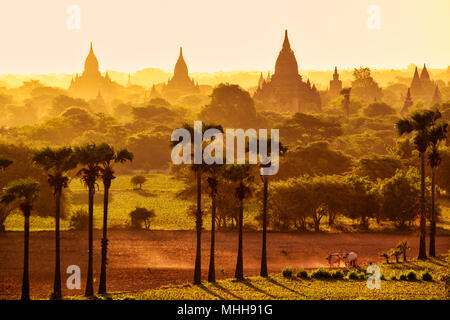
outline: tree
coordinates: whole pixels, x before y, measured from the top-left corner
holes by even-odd
[[[268,195],[269,175],[264,175],[264,168],[267,168],[271,166],[271,162],[264,164],[260,162],[260,176],[263,183],[263,200],[262,223],[262,246],[261,263],[260,276],[264,277],[268,277],[267,262],[267,207]],[[272,142],[271,138],[262,141],[261,136],[259,143],[260,145],[265,143],[269,147],[267,156],[270,157],[271,155],[271,148]],[[278,142],[279,144],[279,155],[283,157],[287,150],[288,149]]]
[[[382,91],[379,87],[377,82],[372,78],[370,68],[366,67],[361,67],[358,69],[355,68],[353,73],[354,79],[352,83],[352,90],[353,94],[362,98],[367,101],[371,101],[379,99],[382,97]]]
[[[229,84],[219,84],[213,91],[211,95],[211,102],[203,108],[200,114],[200,118],[205,122],[216,123],[221,123],[224,127],[243,128],[250,127],[256,124],[258,120],[253,100],[248,92],[237,85]]]
[[[340,93],[344,98],[342,101],[342,108],[343,108],[346,115],[347,121],[349,121],[350,113],[350,96],[352,88],[344,88]]]
[[[436,168],[440,165],[441,161],[441,157],[438,149],[441,141],[445,141],[447,137],[447,131],[448,123],[442,123],[434,126],[430,129],[429,135],[429,139],[431,146],[431,152],[428,156],[429,163],[431,168],[431,182],[432,186],[431,195],[431,204],[430,227],[429,257],[435,257],[436,255],[435,243],[436,227],[435,199],[435,182]]]
[[[241,165],[226,165],[224,176],[229,180],[236,184],[235,195],[238,201],[238,249],[237,262],[236,266],[235,275],[236,279],[242,280],[244,279],[243,266],[243,222],[244,200],[246,198],[250,195],[250,190],[249,185],[253,180],[253,176],[251,172],[251,166],[247,164]]]
[[[371,155],[362,157],[356,164],[355,169],[355,173],[363,177],[368,177],[371,181],[375,182],[379,179],[383,179],[390,178],[395,174],[397,170],[402,168],[402,163],[397,157],[384,155],[379,155],[373,154]]]
[[[139,190],[142,190],[142,186],[147,180],[148,179],[144,176],[140,175],[136,175],[131,178],[131,184],[134,186],[139,186]]]
[[[383,117],[396,114],[396,110],[387,104],[383,102],[376,102],[370,104],[362,110],[364,115],[368,117]]]
[[[401,119],[396,122],[396,128],[399,136],[406,134],[415,133],[413,141],[416,148],[419,153],[421,169],[421,184],[420,207],[419,213],[420,217],[420,233],[419,252],[418,259],[426,259],[426,249],[425,245],[426,229],[426,217],[425,194],[425,153],[429,145],[429,129],[439,117],[440,115],[433,111],[427,110],[416,111],[411,114],[409,118],[405,118]]]
[[[210,259],[208,277],[208,282],[215,282],[215,235],[216,213],[216,201],[218,185],[218,179],[217,174],[215,171],[212,175],[207,178],[207,182],[210,190],[211,206],[211,238],[210,255]]]
[[[407,262],[407,251],[411,249],[407,241],[408,240],[403,240],[399,242],[396,247],[402,254],[403,256],[403,261],[406,262]]]
[[[53,294],[53,299],[62,299],[61,286],[60,255],[60,228],[61,198],[64,188],[67,188],[68,184],[68,179],[67,172],[75,168],[77,164],[72,148],[68,147],[53,148],[47,147],[35,152],[32,161],[44,169],[48,175],[48,182],[53,191],[55,199],[55,270]]]
[[[88,255],[88,268],[85,295],[88,297],[93,296],[94,292],[93,285],[93,218],[94,202],[95,188],[97,184],[97,180],[100,178],[101,170],[100,164],[103,160],[103,155],[96,144],[92,143],[89,143],[75,148],[75,152],[78,163],[84,166],[78,171],[77,175],[88,188],[88,202],[89,224]]]
[[[156,215],[154,211],[155,210],[149,210],[145,208],[141,207],[136,207],[136,209],[131,212],[130,211],[131,225],[134,228],[139,229],[142,227],[142,223],[144,224],[144,228],[147,230],[151,229],[150,228],[150,223],[152,218],[153,219]]]
[[[24,264],[22,284],[22,291],[21,300],[30,300],[29,271],[29,219],[33,206],[39,195],[39,183],[32,178],[25,179],[15,180],[8,185],[1,198],[1,202],[7,204],[14,202],[18,205],[17,206],[22,212],[24,216]]]
[[[0,232],[4,232],[5,230],[4,222],[9,214],[13,209],[12,207],[6,204],[0,203]],[[6,157],[0,156],[0,171],[3,171],[14,162]]]
[[[388,179],[381,181],[379,186],[380,202],[380,216],[391,221],[393,221],[398,229],[404,229],[406,222],[412,222],[417,215],[418,204],[417,200],[420,195],[420,176],[416,168],[412,168],[408,171],[398,170],[395,175]]]
[[[117,151],[110,145],[106,143],[103,143],[98,146],[98,151],[101,158],[100,167],[100,172],[104,187],[103,216],[103,235],[101,243],[102,248],[100,282],[98,294],[106,294],[106,275],[107,253],[107,246],[108,242],[107,235],[107,219],[108,215],[109,193],[112,180],[115,179],[114,164],[120,163],[122,164],[128,161],[133,161],[133,154],[126,149],[122,149]]]
[[[194,277],[193,284],[201,284],[201,238],[203,219],[203,214],[201,205],[202,189],[202,175],[204,171],[207,164],[205,164],[202,157],[200,165],[194,162],[190,167],[196,178],[196,195],[197,201],[196,218],[196,255],[194,271]],[[207,124],[202,126],[202,137],[206,130],[212,129],[216,129],[219,131],[223,132],[223,128],[219,125]],[[188,124],[184,124],[182,128],[189,132],[191,137],[194,137],[195,132],[193,127]],[[194,145],[195,144],[191,143],[191,148],[190,153],[191,159],[194,154]],[[178,141],[171,141],[172,146],[178,144]],[[202,144],[202,150],[205,146],[205,144]],[[203,155],[203,149],[202,152]]]

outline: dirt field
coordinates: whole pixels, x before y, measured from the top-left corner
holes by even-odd
[[[195,252],[195,233],[191,231],[140,231],[110,230],[109,237],[108,291],[125,291],[136,292],[165,285],[186,283],[192,281]],[[268,264],[270,272],[278,272],[286,266],[312,268],[326,265],[326,253],[352,250],[359,254],[360,263],[380,261],[379,253],[394,246],[402,239],[407,239],[412,247],[409,256],[416,257],[418,249],[418,235],[374,234],[314,234],[270,233],[268,237]],[[87,262],[87,231],[64,231],[62,235],[62,283],[64,295],[82,295],[84,291]],[[32,298],[47,298],[52,290],[54,262],[54,234],[50,232],[32,232],[30,238],[30,281]],[[16,299],[20,297],[23,257],[23,232],[7,232],[0,235],[0,299]],[[233,277],[236,259],[237,239],[237,232],[219,232],[216,238],[216,273],[218,279]],[[246,276],[257,275],[259,271],[261,234],[254,232],[244,233],[244,268]],[[79,265],[82,273],[82,290],[68,290],[65,285],[67,277],[66,268],[70,265]],[[100,244],[101,230],[94,230],[94,285],[97,290],[100,265]],[[209,263],[209,233],[205,232],[203,239],[202,262],[203,278],[207,278],[207,271]],[[438,237],[437,242],[437,253],[447,253],[450,249],[450,237]]]

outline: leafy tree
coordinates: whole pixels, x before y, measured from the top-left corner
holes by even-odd
[[[431,169],[431,182],[432,186],[431,195],[430,235],[429,252],[429,257],[435,257],[436,255],[435,243],[436,227],[435,200],[435,181],[436,169],[440,164],[442,160],[438,149],[441,141],[445,141],[447,137],[447,131],[448,123],[441,123],[433,126],[430,130],[429,135],[429,139],[431,147],[431,151],[428,157],[429,162]]]
[[[396,114],[396,110],[387,104],[383,102],[377,102],[369,104],[366,108],[362,110],[364,115],[368,117],[382,117]]]
[[[73,169],[77,166],[77,162],[73,152],[72,148],[68,147],[54,148],[47,147],[40,150],[36,151],[32,159],[34,163],[43,168],[48,174],[48,182],[53,191],[55,199],[55,273],[54,280],[53,297],[56,299],[62,299],[61,286],[60,253],[60,232],[61,200],[63,189],[68,187],[68,179],[67,172]]]
[[[1,202],[7,204],[15,202],[17,207],[21,210],[24,216],[24,264],[22,284],[22,291],[21,300],[30,300],[29,275],[29,218],[34,205],[39,195],[39,182],[29,178],[27,179],[22,179],[11,182],[6,188],[1,198]]]
[[[426,259],[425,236],[426,238],[426,221],[425,198],[425,153],[429,145],[429,129],[440,116],[440,114],[430,110],[425,110],[423,111],[416,111],[411,114],[409,118],[405,118],[401,119],[396,122],[396,128],[399,135],[415,133],[413,141],[416,148],[419,153],[421,169],[421,184],[420,207],[420,242],[418,259]]]
[[[286,152],[285,157],[281,160],[280,171],[275,178],[281,179],[305,174],[310,175],[325,175],[342,174],[351,170],[353,163],[353,159],[347,155],[340,151],[333,150],[330,146],[328,142],[322,141],[317,141],[304,146],[299,146],[296,148],[290,149]]]
[[[368,156],[362,157],[357,163],[355,169],[355,173],[360,176],[364,177],[368,177],[371,181],[375,181],[378,179],[382,179],[391,178],[395,174],[397,170],[402,168],[402,163],[397,157],[382,155],[375,155],[373,154]]]
[[[420,190],[419,186],[420,180],[420,176],[416,169],[414,167],[408,171],[398,170],[394,176],[381,182],[379,187],[380,197],[380,216],[394,222],[399,230],[405,227],[406,222],[412,222],[417,215],[418,205],[417,199],[420,195]]]
[[[101,173],[101,167],[100,165],[103,160],[103,155],[100,151],[97,145],[93,143],[89,143],[75,148],[75,153],[78,163],[83,166],[78,172],[77,175],[88,188],[88,207],[89,219],[88,260],[88,268],[85,295],[88,297],[93,296],[94,292],[93,285],[93,218],[94,202],[95,188],[97,185],[97,181],[100,177]]]
[[[382,96],[382,91],[378,84],[372,77],[370,68],[366,67],[361,67],[358,69],[354,68],[353,74],[354,80],[352,83],[352,90],[353,94],[362,98],[367,101],[379,100]]]
[[[106,294],[106,275],[107,253],[107,247],[108,243],[107,234],[107,219],[108,215],[109,193],[112,180],[115,179],[114,164],[120,163],[122,164],[133,159],[133,154],[126,149],[123,149],[116,151],[113,146],[103,143],[97,146],[98,152],[101,158],[100,167],[100,172],[104,187],[103,218],[103,228],[102,249],[101,268],[99,288],[98,294]]]
[[[55,97],[52,104],[50,111],[51,115],[58,115],[64,112],[67,108],[72,107],[77,107],[88,108],[88,104],[85,100],[77,98],[73,98],[66,95],[60,95],[56,97]]]
[[[144,228],[147,230],[151,229],[150,228],[150,224],[152,218],[153,219],[156,215],[154,211],[155,210],[149,210],[145,208],[141,207],[136,207],[136,209],[130,212],[131,224],[133,228],[139,229],[143,226],[141,225],[144,224]]]
[[[203,108],[200,114],[200,119],[210,123],[221,123],[224,127],[239,128],[244,128],[254,126],[258,121],[256,111],[253,100],[248,92],[237,85],[227,84],[219,84],[213,91],[211,95],[211,102]]]
[[[142,186],[147,180],[148,179],[144,176],[140,175],[136,175],[131,178],[131,184],[135,186],[139,186],[139,190],[142,190]]]

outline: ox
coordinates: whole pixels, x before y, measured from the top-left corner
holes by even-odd
[[[325,258],[328,262],[330,266],[330,268],[334,265],[332,264],[338,263],[338,266],[340,266],[341,256],[339,253],[331,253]]]
[[[355,252],[351,252],[347,253],[343,253],[342,257],[347,268],[348,266],[357,268],[357,255]]]

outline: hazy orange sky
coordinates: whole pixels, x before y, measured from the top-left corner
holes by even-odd
[[[290,40],[301,69],[331,69],[336,65],[341,68],[349,68],[362,65],[374,68],[402,68],[411,63],[433,67],[445,67],[450,64],[450,0],[226,0],[38,0],[16,0],[0,2],[0,27],[1,33],[0,74],[17,73],[81,72],[91,39],[102,70],[110,69],[131,72],[148,67],[154,67],[172,70],[178,55],[179,46],[183,46],[183,51],[190,71],[271,70],[282,44],[284,29],[288,29]],[[365,25],[368,18],[366,10],[369,5],[378,5],[381,10],[381,29],[372,31]],[[70,5],[77,5],[81,10],[80,30],[69,30],[65,24],[70,15],[65,12]]]

